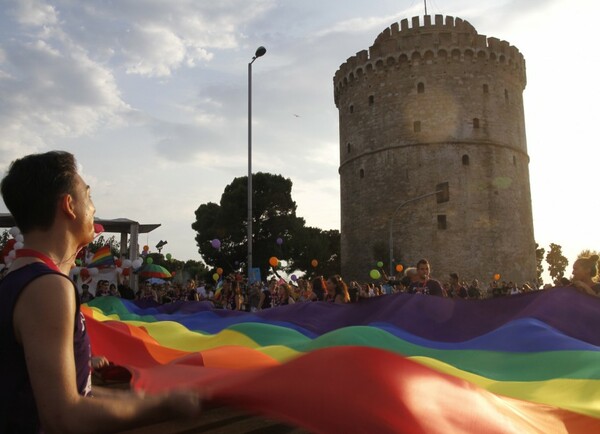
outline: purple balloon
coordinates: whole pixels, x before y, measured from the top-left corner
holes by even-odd
[[[283,244],[283,240],[282,238],[278,238],[277,237],[276,242],[278,245],[282,245]]]
[[[221,246],[221,241],[218,239],[213,239],[211,242],[212,247],[216,249],[219,249]]]
[[[294,274],[293,273],[290,277],[292,281],[295,281],[293,282],[297,281],[297,276]]]

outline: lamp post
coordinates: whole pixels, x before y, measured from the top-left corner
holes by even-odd
[[[394,256],[393,239],[393,222],[396,215],[403,206],[430,196],[436,195],[437,199],[437,203],[449,202],[449,185],[447,181],[436,186],[436,191],[432,192],[401,202],[394,211],[390,219],[389,230],[389,276],[393,276],[393,260]]]
[[[247,190],[248,198],[247,203],[248,207],[247,222],[247,270],[248,278],[250,278],[252,267],[252,240],[253,236],[252,219],[252,208],[253,210],[252,199],[253,194],[252,185],[252,64],[257,58],[263,56],[266,52],[265,47],[261,46],[257,48],[257,49],[253,58],[248,64],[248,171]]]

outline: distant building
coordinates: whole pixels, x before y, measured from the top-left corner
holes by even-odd
[[[366,280],[378,260],[389,266],[389,234],[394,212],[403,201],[435,191],[443,183],[449,183],[449,201],[440,203],[434,195],[399,208],[392,223],[394,264],[413,265],[422,257],[429,259],[433,268],[433,275],[445,280],[452,271],[464,277],[490,279],[498,272],[504,278],[522,282],[536,278],[535,250],[522,93],[526,85],[525,60],[517,48],[504,41],[478,34],[472,25],[458,18],[436,15],[433,23],[430,16],[414,17],[411,24],[406,19],[384,30],[369,49],[361,51],[341,65],[334,77],[335,103],[339,110],[340,137],[341,223],[341,257],[343,278]]]

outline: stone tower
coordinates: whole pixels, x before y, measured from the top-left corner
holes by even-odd
[[[366,281],[377,261],[383,261],[388,272],[391,243],[393,248],[393,264],[413,265],[421,258],[429,259],[434,277],[447,281],[449,272],[457,272],[462,277],[489,280],[498,272],[503,280],[522,282],[536,278],[536,266],[522,93],[526,84],[525,61],[518,49],[505,41],[479,34],[471,24],[458,18],[436,15],[433,23],[430,16],[412,18],[411,24],[405,19],[384,30],[369,49],[361,51],[341,65],[334,77],[334,95],[340,122],[341,243],[342,274],[345,278]],[[434,195],[400,206],[403,202],[438,190],[443,183],[449,183],[449,201]]]

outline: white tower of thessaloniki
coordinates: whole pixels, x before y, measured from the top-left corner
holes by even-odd
[[[462,277],[488,280],[500,273],[502,280],[529,281],[537,276],[522,92],[526,84],[525,61],[518,49],[505,41],[479,34],[471,24],[458,18],[436,15],[433,23],[431,16],[401,21],[384,30],[369,49],[361,51],[341,65],[334,77],[334,100],[339,111],[341,206],[341,251],[342,273],[345,280],[369,280],[369,271],[380,260],[390,267],[390,253],[393,249],[392,267],[414,265],[421,257],[430,260],[433,277],[446,281],[450,272],[456,272]],[[436,191],[446,182],[449,187],[448,201],[434,195],[400,206],[404,201]]]

